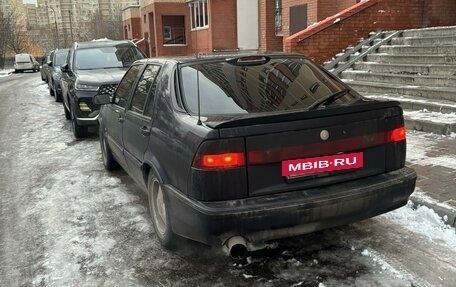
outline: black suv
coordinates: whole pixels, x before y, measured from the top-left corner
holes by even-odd
[[[88,42],[74,43],[70,50],[65,64],[61,66],[62,75],[61,79],[62,99],[66,118],[72,120],[73,130],[75,137],[79,138],[87,135],[88,126],[96,125],[99,112],[99,106],[94,104],[92,100],[96,94],[112,93],[115,89],[126,71],[134,61],[145,58],[145,54],[133,43],[127,40],[120,41],[104,40],[95,40]]]

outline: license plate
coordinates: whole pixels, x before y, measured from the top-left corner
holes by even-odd
[[[345,170],[362,168],[364,164],[363,152],[359,152],[357,153],[342,154],[334,155],[317,157],[282,161],[282,176],[290,177],[290,178],[298,176],[314,174],[326,172]]]

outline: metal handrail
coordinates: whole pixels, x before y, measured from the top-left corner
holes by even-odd
[[[386,32],[378,33],[373,36],[364,42],[370,43],[374,40],[382,36],[388,35],[375,44],[371,46],[366,50],[344,64],[331,71],[334,75],[339,76],[340,73],[350,67],[355,63],[360,60],[365,58],[369,54],[374,52],[381,46],[391,41],[391,39],[400,35],[401,31],[394,32]],[[354,49],[347,52],[341,57],[346,57],[343,59],[346,59],[355,52],[359,50],[354,51]],[[363,42],[356,47],[361,46],[368,44]],[[334,61],[324,67],[328,69],[327,66],[331,66]],[[334,64],[330,69],[334,68],[336,65]],[[338,63],[343,60],[339,60]],[[345,54],[348,54],[347,57]]]
[[[373,41],[383,36],[383,32],[379,32],[374,34],[370,37],[369,38],[364,40],[357,45],[352,49],[347,50],[343,55],[339,56],[335,59],[329,63],[324,66],[325,69],[330,70],[335,68],[339,63],[340,62],[344,62],[353,54],[357,52],[363,48],[365,46],[370,46]]]

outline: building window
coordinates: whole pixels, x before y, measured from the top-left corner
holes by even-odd
[[[208,9],[207,0],[200,0],[189,3],[191,19],[191,29],[193,30],[206,28],[209,26],[208,19],[209,19],[208,14]]]
[[[143,22],[146,23],[147,23],[147,18],[145,14],[143,16]]]
[[[185,28],[185,17],[183,16],[174,15],[170,16],[164,15],[162,16],[163,34],[163,45],[186,45]]]

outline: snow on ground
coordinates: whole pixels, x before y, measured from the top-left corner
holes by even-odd
[[[445,113],[433,112],[425,110],[421,110],[417,111],[404,111],[404,115],[414,120],[423,120],[431,122],[441,123],[452,124],[456,123],[456,114],[454,113]]]
[[[416,188],[413,194],[413,197],[418,199],[422,201],[420,202],[425,202],[429,203],[433,206],[438,206],[446,210],[452,211],[452,212],[456,214],[456,208],[451,205],[444,202],[440,202],[431,197],[426,193],[421,190],[420,188]],[[448,216],[447,216],[443,218],[443,219],[445,223],[449,223],[448,220]]]
[[[12,75],[10,74],[14,71],[11,69],[7,70],[7,69],[3,70],[0,70],[0,78],[2,77],[6,77],[10,75]]]
[[[387,219],[400,225],[413,232],[425,235],[430,240],[436,243],[443,244],[453,249],[456,245],[456,235],[455,228],[446,224],[444,219],[438,215],[435,211],[425,206],[421,206],[415,207],[413,203],[410,200],[407,205],[399,209],[382,215],[379,217]]]
[[[371,98],[381,99],[396,100],[400,100],[401,102],[418,103],[426,104],[429,103],[435,103],[435,101],[431,99],[421,98],[423,99],[412,98],[404,96],[392,96],[389,94],[364,94],[364,96]],[[449,102],[443,103],[439,102],[439,105],[443,108],[456,108],[456,104],[453,104]],[[359,70],[355,71],[352,72],[358,72],[363,73],[363,71]]]
[[[449,136],[445,136],[413,131],[408,131],[407,136],[407,161],[414,164],[418,164],[424,166],[430,166],[437,165],[452,169],[456,169],[456,154],[446,154],[442,152],[442,154],[430,156],[428,153],[433,150],[438,150],[438,142],[442,140],[448,139],[452,140],[456,138],[454,133]]]

